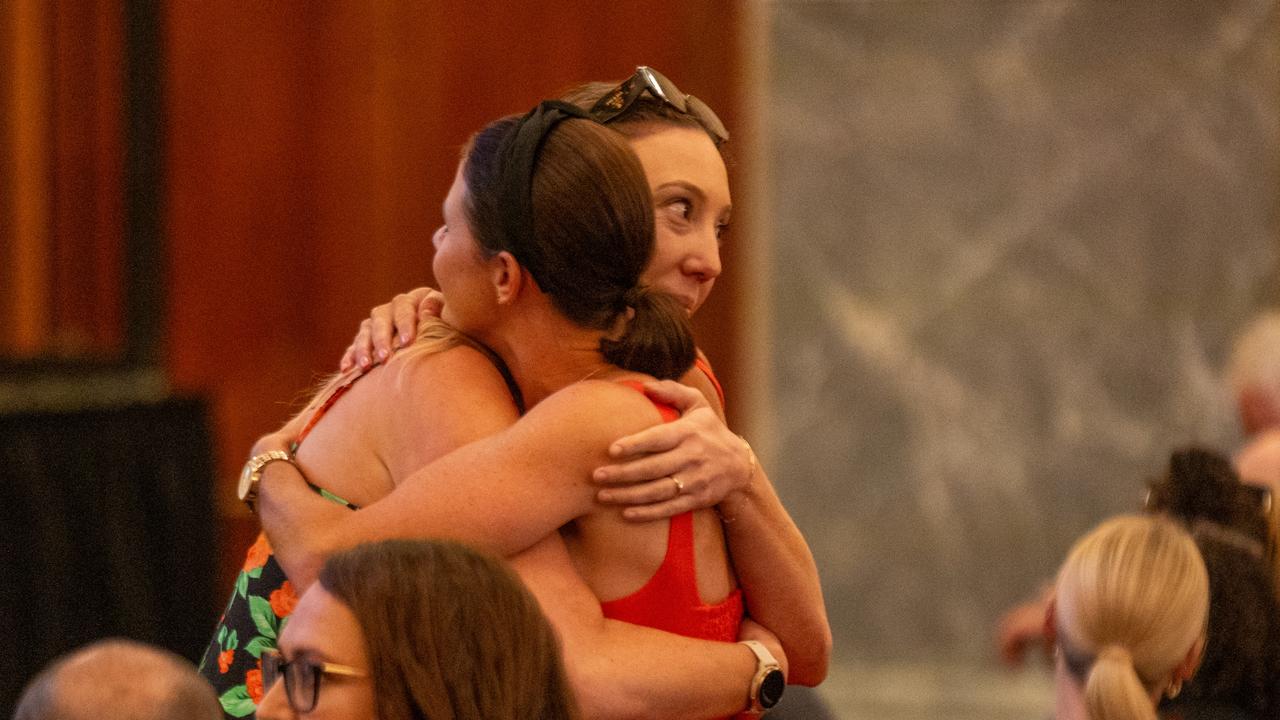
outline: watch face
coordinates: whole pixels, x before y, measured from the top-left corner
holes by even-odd
[[[758,701],[763,708],[771,708],[780,700],[785,689],[785,679],[782,672],[776,668],[767,673],[761,683],[758,695]]]
[[[246,499],[251,489],[252,463],[247,463],[243,469],[239,480],[238,491],[238,497],[242,500]]]

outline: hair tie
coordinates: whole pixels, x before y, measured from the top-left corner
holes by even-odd
[[[532,183],[539,153],[548,135],[560,122],[573,118],[589,119],[585,111],[571,104],[555,100],[545,100],[524,115],[502,141],[497,153],[503,230],[509,247],[518,260],[531,274],[543,292],[554,295],[556,288],[552,286],[546,267],[548,260],[533,238],[534,216],[532,197]]]
[[[638,285],[630,288],[623,294],[623,302],[625,306],[634,308],[649,294],[649,290],[646,286]]]
[[[1129,649],[1117,644],[1113,644],[1105,647],[1097,654],[1095,662],[1107,660],[1131,666],[1133,665],[1133,659]]]

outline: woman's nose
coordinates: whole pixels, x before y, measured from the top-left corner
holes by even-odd
[[[700,282],[707,282],[715,279],[721,272],[721,265],[719,251],[719,244],[713,229],[701,237],[697,248],[686,256],[682,265],[682,269],[685,274],[696,277]]]

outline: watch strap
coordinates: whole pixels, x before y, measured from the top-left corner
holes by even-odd
[[[762,643],[752,640],[745,640],[738,643],[748,647],[757,658],[756,672],[753,676],[749,692],[747,708],[744,714],[750,716],[761,716],[775,704],[781,692],[780,687],[778,696],[767,698],[762,697],[761,689],[770,676],[776,673],[777,677],[773,682],[778,682],[782,675],[781,667],[774,656]]]
[[[284,450],[271,450],[258,454],[248,460],[242,471],[242,480],[240,490],[241,499],[248,505],[251,511],[256,511],[256,502],[258,495],[258,487],[263,469],[270,463],[278,461],[288,462],[296,467],[292,453]]]

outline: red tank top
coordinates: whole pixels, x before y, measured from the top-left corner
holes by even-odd
[[[726,409],[724,391],[718,379],[715,375],[709,363],[700,353],[695,360],[695,367],[705,375],[712,384],[718,397],[722,409]]]
[[[666,554],[658,570],[639,590],[625,597],[601,603],[605,617],[662,630],[693,638],[730,642],[736,641],[743,615],[743,601],[740,589],[736,589],[725,599],[713,605],[702,602],[697,586],[692,511],[670,518]],[[678,412],[671,406],[654,402],[666,423],[679,417]],[[621,383],[643,392],[642,384],[632,381]]]

